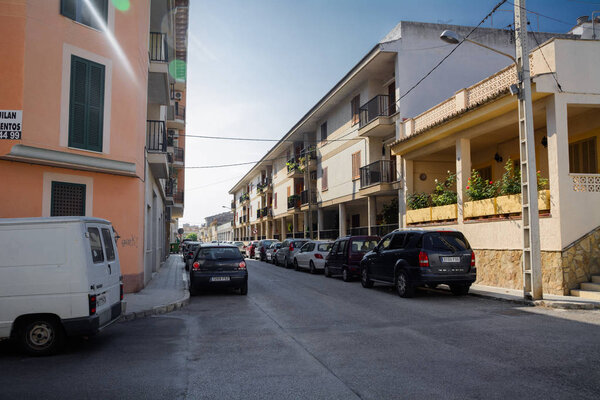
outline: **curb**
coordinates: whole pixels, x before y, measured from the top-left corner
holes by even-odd
[[[180,299],[174,302],[162,305],[156,306],[150,309],[134,312],[128,313],[121,316],[118,322],[126,322],[154,315],[164,314],[179,310],[189,304],[190,298],[190,294],[188,289],[184,289],[184,296]]]
[[[540,307],[556,309],[573,310],[600,310],[600,304],[581,302],[567,302],[555,300],[534,300],[536,301],[521,299],[513,299],[501,297],[483,293],[468,292],[470,296],[478,297],[488,299],[531,307]]]

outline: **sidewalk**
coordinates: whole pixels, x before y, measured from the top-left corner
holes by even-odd
[[[523,290],[510,289],[473,284],[468,294],[475,296],[493,299],[531,306],[538,306],[563,309],[582,309],[586,310],[593,309],[600,309],[600,301],[581,298],[573,296],[565,296],[546,294],[543,295],[543,300],[532,301],[523,299]]]
[[[187,285],[187,276],[185,273],[184,264],[179,254],[171,254],[157,273],[155,273],[152,279],[145,288],[136,293],[125,294],[124,299],[126,305],[121,321],[127,321],[146,316],[165,313],[181,308],[189,303],[189,293]]]

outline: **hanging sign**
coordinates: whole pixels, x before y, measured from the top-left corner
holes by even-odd
[[[22,110],[0,110],[0,139],[15,140],[21,140],[22,124]]]

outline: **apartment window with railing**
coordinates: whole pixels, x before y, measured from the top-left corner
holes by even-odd
[[[104,106],[105,66],[73,55],[71,59],[70,94],[69,117],[69,137],[68,146],[72,147],[101,152],[102,150]]]
[[[597,152],[596,137],[592,137],[587,139],[575,142],[569,144],[569,167],[570,173],[598,173],[597,164]]]
[[[360,172],[361,152],[359,151],[352,154],[352,179],[359,179],[360,177]]]
[[[108,7],[108,0],[61,0],[60,5],[60,14],[72,20],[96,29],[102,29],[101,24],[107,25]],[[94,10],[90,10],[90,6],[94,8]],[[99,16],[100,22],[98,19]]]

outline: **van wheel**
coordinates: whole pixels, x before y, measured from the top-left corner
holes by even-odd
[[[370,280],[368,272],[367,267],[364,267],[361,272],[361,285],[365,288],[372,288],[374,283],[372,280]]]
[[[61,324],[55,318],[42,316],[26,320],[22,325],[19,335],[19,340],[24,351],[30,355],[35,356],[46,356],[54,354],[63,346],[65,335]]]
[[[400,271],[396,278],[396,290],[399,296],[405,298],[409,298],[414,296],[415,289],[411,286],[407,276],[405,272]]]
[[[325,277],[331,277],[331,273],[327,264],[325,264],[324,269],[324,273]]]
[[[463,296],[468,294],[470,288],[470,284],[452,284],[454,285],[450,285],[450,289],[453,295],[458,296]]]
[[[348,268],[343,268],[342,273],[342,280],[345,282],[349,282],[351,281],[351,277],[347,269]]]
[[[316,272],[316,270],[313,262],[312,259],[309,263],[309,270],[310,274],[315,274]]]

